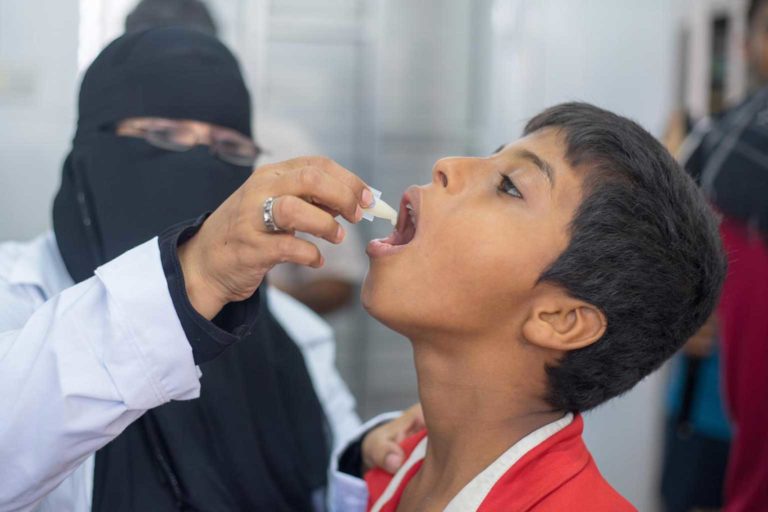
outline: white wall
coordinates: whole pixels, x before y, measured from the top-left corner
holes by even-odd
[[[0,240],[32,237],[50,225],[50,212],[51,200],[59,182],[60,169],[74,131],[77,63],[78,0],[37,0],[33,2],[0,2]]]
[[[543,0],[535,3],[522,0],[499,0],[493,3],[492,23],[495,39],[492,51],[490,90],[487,100],[491,105],[486,138],[499,136],[514,137],[519,133],[525,121],[544,107],[561,101],[578,100],[588,101],[634,118],[654,133],[659,135],[672,104],[674,89],[674,68],[676,55],[676,35],[681,22],[677,6],[681,0],[614,1],[610,0]],[[491,145],[502,141],[488,140]]]

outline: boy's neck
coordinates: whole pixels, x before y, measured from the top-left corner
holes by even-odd
[[[509,362],[492,356],[497,350],[445,350],[446,343],[434,344],[427,341],[413,340],[414,355],[419,385],[419,393],[429,437],[427,452],[421,469],[407,487],[398,511],[417,510],[443,510],[448,503],[461,489],[509,448],[531,432],[562,417],[564,413],[556,411],[535,396],[540,391],[527,371],[510,368]],[[477,343],[489,343],[463,339],[449,345],[466,348]]]

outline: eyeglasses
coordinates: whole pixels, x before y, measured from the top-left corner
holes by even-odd
[[[131,118],[118,123],[116,130],[117,135],[138,137],[142,138],[152,145],[165,150],[179,152],[187,151],[198,145],[206,145],[210,147],[210,152],[223,161],[240,166],[253,166],[261,153],[260,148],[249,138],[235,130],[197,121],[177,120],[161,118]]]

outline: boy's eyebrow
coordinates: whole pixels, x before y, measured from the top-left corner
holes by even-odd
[[[520,158],[528,160],[534,164],[538,169],[544,173],[550,184],[550,188],[554,187],[554,171],[551,165],[534,153],[525,149],[521,149],[514,152],[514,155]]]

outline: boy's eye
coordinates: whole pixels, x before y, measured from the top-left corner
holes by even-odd
[[[523,198],[521,193],[509,176],[500,173],[501,177],[501,181],[499,185],[498,190],[504,193],[517,198]]]

